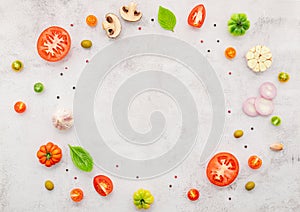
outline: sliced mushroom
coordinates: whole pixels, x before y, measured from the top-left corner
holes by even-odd
[[[102,26],[106,33],[109,38],[115,38],[120,34],[121,30],[121,24],[119,19],[115,14],[109,13],[105,16],[105,21],[102,22]]]
[[[137,4],[133,2],[132,2],[128,5],[130,6],[124,6],[120,8],[120,14],[123,19],[127,21],[134,22],[139,21],[141,19],[142,15],[142,13],[136,10],[137,6]]]

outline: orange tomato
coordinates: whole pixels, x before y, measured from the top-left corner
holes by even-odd
[[[51,142],[48,142],[46,145],[42,145],[39,150],[38,149],[37,156],[38,158],[40,163],[45,165],[46,167],[50,167],[53,165],[54,165],[60,161],[62,157],[62,152],[60,148],[56,145]]]
[[[17,113],[21,113],[25,112],[26,108],[26,104],[24,102],[20,101],[19,101],[15,103],[14,108],[14,109]]]
[[[97,25],[97,20],[96,16],[92,15],[88,15],[86,18],[86,22],[89,26],[94,27]]]
[[[74,188],[76,189],[72,189],[70,193],[70,195],[71,199],[75,202],[80,202],[83,198],[83,191],[79,188]]]
[[[254,155],[252,156],[250,156],[248,160],[248,164],[250,168],[255,169],[259,169],[261,167],[262,163],[262,161],[258,156]]]
[[[226,58],[229,59],[233,59],[236,55],[236,50],[232,47],[228,47],[227,49],[226,47],[225,54]]]

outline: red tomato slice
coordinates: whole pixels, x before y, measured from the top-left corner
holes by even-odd
[[[203,25],[206,15],[206,11],[204,5],[200,4],[200,5],[195,6],[190,13],[188,17],[188,23],[190,26],[199,28]]]
[[[226,186],[230,184],[235,180],[238,175],[239,171],[239,165],[238,161],[235,156],[229,153],[225,152],[221,152],[213,156],[211,160],[209,162],[207,166],[206,173],[209,180],[209,181],[215,185],[220,186]]]
[[[44,30],[39,37],[37,42],[37,46],[38,54],[44,59],[50,62],[55,62],[63,59],[68,53],[70,49],[71,44],[71,40],[70,36],[66,30],[62,28],[56,26],[52,26]]]
[[[111,179],[106,176],[102,175],[99,175],[94,177],[93,184],[96,191],[102,196],[106,196],[112,192],[113,190],[113,184],[111,180]]]

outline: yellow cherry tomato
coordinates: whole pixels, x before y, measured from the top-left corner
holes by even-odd
[[[88,15],[86,18],[86,22],[89,26],[94,27],[97,25],[97,17],[93,15]]]

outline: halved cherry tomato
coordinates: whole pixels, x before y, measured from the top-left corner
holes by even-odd
[[[62,28],[56,26],[52,26],[44,30],[39,37],[37,42],[37,46],[38,54],[44,59],[50,62],[55,62],[63,59],[68,53],[70,49],[71,44],[71,40],[70,36],[66,30]]]
[[[258,156],[254,155],[252,156],[250,156],[248,160],[248,164],[250,168],[255,169],[259,169],[261,167],[262,163],[262,161]]]
[[[192,201],[194,201],[198,200],[198,199],[200,195],[199,191],[196,189],[190,189],[187,194],[188,198]]]
[[[206,173],[209,180],[209,181],[215,185],[220,186],[226,186],[230,184],[235,180],[238,175],[239,171],[239,165],[238,161],[235,156],[229,153],[225,152],[221,152],[213,156],[211,160],[209,162],[207,166]]]
[[[102,175],[98,175],[94,177],[93,184],[96,191],[102,196],[106,196],[110,194],[113,190],[113,184],[111,180],[111,179],[106,176]]]
[[[200,28],[203,24],[206,16],[206,12],[205,8],[203,4],[202,4],[195,6],[190,13],[188,17],[188,23],[190,26]]]
[[[80,202],[83,198],[84,195],[82,190],[80,188],[76,188],[71,190],[70,195],[71,199],[75,202]]]

